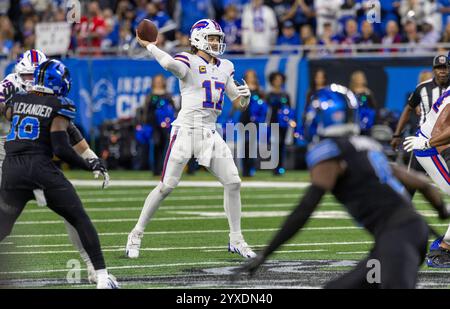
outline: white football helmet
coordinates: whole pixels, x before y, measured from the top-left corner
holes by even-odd
[[[226,47],[224,40],[225,35],[220,25],[216,21],[209,19],[201,19],[194,24],[191,29],[190,34],[190,39],[191,45],[213,56],[223,55]],[[208,36],[212,35],[219,36],[220,40],[217,50],[214,50],[208,42]]]
[[[25,88],[33,83],[33,77],[35,69],[42,63],[48,59],[45,54],[38,50],[32,49],[23,53],[18,60],[15,66],[15,73],[17,74],[19,83]]]

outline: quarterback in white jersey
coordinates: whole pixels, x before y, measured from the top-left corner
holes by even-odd
[[[14,72],[6,76],[0,83],[0,106],[6,103],[7,96],[11,96],[17,92],[26,92],[32,89],[34,77],[34,71],[39,65],[47,60],[45,54],[38,50],[32,49],[23,53],[14,67]],[[88,278],[89,282],[93,283],[97,282],[97,276],[95,270],[89,257],[82,245],[77,232],[68,222],[64,220],[69,238],[80,253],[87,266]],[[75,151],[85,159],[98,158],[96,154],[91,150],[88,144],[76,127],[72,122],[68,129],[68,133],[71,138],[71,142]],[[2,131],[0,134],[0,183],[2,174],[1,169],[6,154],[4,149],[5,137],[10,126],[8,121],[7,123],[2,123]],[[37,189],[33,191],[38,205],[45,206],[46,202],[43,190]],[[104,176],[104,187],[108,186],[109,181],[109,177],[106,172]],[[96,179],[99,175],[95,175]]]
[[[230,229],[228,250],[247,258],[256,256],[242,236],[240,223],[241,219],[240,178],[230,150],[224,140],[216,131],[216,121],[222,110],[225,93],[235,106],[244,108],[248,106],[250,99],[250,90],[246,84],[237,86],[233,80],[234,66],[229,60],[217,58],[225,51],[224,34],[218,23],[209,19],[202,19],[194,24],[191,29],[190,40],[193,54],[185,53],[178,54],[173,57],[158,48],[154,42],[143,41],[137,36],[138,42],[150,52],[163,68],[173,73],[180,80],[181,98],[181,109],[176,120],[172,123],[171,139],[166,155],[161,180],[158,186],[148,195],[139,219],[135,227],[129,235],[126,247],[126,255],[130,258],[138,258],[142,236],[146,226],[164,198],[168,196],[178,184],[183,170],[189,159],[193,156],[217,178],[224,187],[224,209],[227,216]]]
[[[420,127],[416,135],[405,138],[404,147],[407,151],[413,151],[418,161],[428,174],[441,190],[450,195],[450,99],[450,86],[433,105],[428,114],[426,120]],[[430,248],[430,252],[427,259],[428,266],[442,268],[450,268],[450,225],[445,235],[434,242]]]

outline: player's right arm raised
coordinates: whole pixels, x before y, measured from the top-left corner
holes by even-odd
[[[173,73],[176,77],[183,80],[187,73],[189,68],[184,64],[179,61],[175,60],[172,56],[160,49],[156,46],[156,42],[150,42],[140,39],[136,31],[136,38],[139,44],[147,49],[164,69]]]

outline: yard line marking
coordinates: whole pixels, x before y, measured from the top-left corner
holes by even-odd
[[[315,250],[285,250],[275,251],[275,253],[306,253],[323,252],[327,251],[329,250],[321,249],[317,249]],[[219,252],[224,250],[216,249],[212,249],[210,250],[201,250],[204,252]],[[254,246],[255,248],[258,247],[264,247],[262,246]]]
[[[168,205],[164,200],[164,204],[160,208],[161,211],[169,210],[196,209],[213,209],[217,208],[219,209],[223,209],[223,204],[213,204],[209,205],[205,204],[201,205]],[[84,207],[89,212],[109,212],[132,211],[141,211],[144,206],[140,207]],[[276,208],[288,207],[293,208],[296,204],[291,202],[289,203],[261,204],[246,204],[242,206],[243,209],[248,208],[269,208],[273,207]],[[36,209],[27,209],[24,214],[33,213],[53,213],[50,209],[46,208],[40,208]],[[343,207],[337,203],[328,202],[320,203],[320,207]]]
[[[159,264],[147,265],[139,265],[117,266],[109,266],[108,268],[109,270],[128,269],[151,268],[172,267],[182,266],[213,265],[233,265],[242,263],[238,261],[236,262],[207,262],[185,263]],[[58,269],[42,270],[20,271],[0,272],[0,274],[4,275],[13,274],[25,274],[52,273],[67,272],[72,269],[66,268],[68,269]],[[80,270],[87,270],[84,268],[80,268]]]
[[[172,210],[195,209],[213,209],[217,208],[219,209],[223,209],[223,204],[217,204],[215,205],[187,205],[183,206],[181,205],[177,206],[163,205],[160,207],[160,211]],[[87,212],[110,212],[133,211],[141,211],[143,207],[84,207]],[[295,205],[292,203],[279,203],[277,204],[270,204],[266,205],[258,204],[248,204],[242,207],[245,208],[259,208],[257,207],[266,208],[272,208],[292,207]],[[26,210],[25,214],[30,213],[53,213],[50,209],[46,208],[41,209],[32,209]]]
[[[221,262],[207,262],[185,263],[159,264],[145,265],[112,266],[107,268],[111,270],[132,269],[155,268],[169,267],[186,266],[218,265],[229,266],[238,266],[242,264],[242,261],[230,262]],[[46,270],[38,270],[18,271],[0,272],[1,275],[22,274],[36,274],[59,273],[65,273],[70,269],[50,269]],[[443,274],[448,275],[450,271],[434,271],[420,270],[419,273],[428,273]],[[317,274],[317,271],[303,271],[302,269],[301,273],[308,273]],[[84,267],[79,269],[83,271],[87,271]]]
[[[201,220],[217,220],[226,218],[226,214],[223,212],[197,212],[175,211],[169,211],[169,213],[180,215],[194,215],[187,217],[171,217],[153,218],[152,221],[172,221]],[[287,216],[291,211],[245,211],[240,215],[244,218],[260,218],[283,217]],[[344,212],[338,211],[317,211],[310,217],[318,219],[346,219],[350,218],[349,215]],[[90,219],[94,223],[115,223],[136,222],[138,218],[134,217],[132,218],[100,219]],[[63,220],[25,221],[16,222],[17,225],[40,225],[59,224],[63,224]]]
[[[160,231],[144,232],[144,235],[157,235],[180,234],[188,234],[211,233],[228,233],[230,230],[186,230],[182,231]],[[44,238],[63,237],[67,237],[67,233],[58,233],[56,234],[15,234],[7,236],[9,239],[16,238]],[[302,229],[302,231],[306,231],[335,230],[351,230],[353,229],[364,230],[363,228],[355,226],[336,226],[334,227],[307,227]],[[278,231],[279,227],[274,228],[252,229],[243,229],[242,232],[265,232]],[[101,236],[113,236],[128,235],[130,232],[105,232],[101,233],[97,233]],[[447,227],[448,224],[443,223],[441,224],[430,224],[431,226],[438,227]]]
[[[368,254],[368,251],[355,251],[353,252],[338,252],[336,253],[342,255],[349,254]]]
[[[245,181],[241,183],[241,187],[248,188],[306,188],[311,184],[308,182],[281,182],[259,181]],[[156,181],[138,180],[111,180],[110,185],[112,187],[153,187],[157,186],[161,182],[154,180]],[[198,187],[202,188],[206,187],[210,188],[223,187],[221,183],[217,181],[180,181],[177,187]],[[70,180],[74,186],[95,187],[101,188],[101,181],[89,180]]]
[[[229,229],[225,230],[196,230],[174,231],[162,231],[144,232],[144,235],[159,235],[182,234],[191,234],[214,233],[229,233]],[[67,237],[67,233],[62,233],[60,234],[21,234],[11,235],[7,238],[33,238],[56,237]],[[358,229],[362,230],[362,228],[354,226],[342,226],[338,227],[312,227],[301,229],[305,231],[312,230],[339,230]],[[280,229],[278,228],[271,228],[249,229],[243,229],[242,232],[268,232],[277,231]],[[101,236],[113,236],[128,235],[130,232],[105,232],[101,233],[97,233]],[[446,224],[442,224],[442,226],[447,226]]]
[[[77,190],[77,193],[81,196],[98,196],[119,195],[128,196],[132,194],[138,195],[137,194],[147,195],[152,191],[149,189],[138,189],[128,188],[128,190],[81,190]],[[171,192],[170,196],[191,193],[203,194],[206,193],[213,193],[217,194],[223,191],[223,188],[191,188],[187,189],[181,188],[176,188]],[[282,191],[287,191],[292,194],[292,188],[244,188],[241,191],[241,193],[248,194],[254,193],[255,189],[259,192],[273,192],[274,190],[284,192]],[[301,194],[301,191],[297,191],[297,193]],[[253,190],[251,191],[247,189]]]
[[[171,221],[202,220],[216,220],[226,218],[226,215],[223,211],[219,212],[206,212],[184,211],[168,211],[169,214],[182,215],[182,217],[167,217],[153,218],[152,221]],[[260,218],[283,217],[289,215],[292,211],[244,211],[242,214],[242,218]],[[332,219],[336,220],[341,219],[351,219],[351,216],[345,211],[317,211],[310,217],[316,219]],[[49,220],[29,221],[25,220],[16,222],[17,225],[37,225],[58,224],[62,224],[63,220]],[[132,218],[100,219],[92,219],[91,221],[95,223],[117,223],[134,222],[138,219],[134,217]],[[436,217],[435,213],[432,211],[419,211],[420,214],[425,217]],[[192,215],[189,217],[184,217],[184,215]]]
[[[146,197],[133,197],[111,198],[106,197],[104,198],[81,198],[82,203],[101,203],[136,202],[140,202],[144,203]],[[177,197],[171,196],[168,197],[164,200],[171,201],[186,201],[209,200],[223,200],[223,194],[219,195],[203,196],[181,196]],[[241,199],[246,200],[254,200],[275,198],[278,199],[294,198],[298,198],[299,194],[271,194],[263,195],[259,194],[256,196],[242,196]],[[37,204],[34,201],[29,204]]]
[[[226,245],[221,245],[219,246],[197,246],[175,247],[144,247],[139,250],[144,251],[158,252],[174,250],[207,250],[222,251],[226,251]],[[372,244],[372,241],[359,241],[355,242],[336,242],[314,243],[302,243],[286,244],[282,246],[286,247],[299,247],[320,246],[351,245]],[[74,249],[70,250],[57,250],[35,251],[14,251],[0,252],[0,255],[11,255],[15,254],[19,255],[34,254],[53,254],[74,253],[78,253],[78,251]],[[105,252],[119,252],[125,250],[124,246],[103,246],[102,251]],[[264,243],[260,245],[252,245],[252,247],[257,248],[262,248],[266,246]],[[318,249],[316,250],[328,251],[324,249]],[[70,245],[63,245],[66,246],[74,246]],[[275,251],[278,252],[283,252],[281,251]],[[221,250],[214,250],[219,249]]]

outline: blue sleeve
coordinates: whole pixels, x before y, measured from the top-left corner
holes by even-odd
[[[67,98],[63,97],[62,96],[59,100],[60,105],[58,110],[55,112],[59,115],[67,118],[70,120],[74,120],[76,116],[76,107],[73,101]]]
[[[342,153],[338,146],[334,141],[330,139],[326,139],[311,148],[307,153],[306,158],[306,162],[309,170],[310,169],[319,163],[327,160],[339,157]]]

